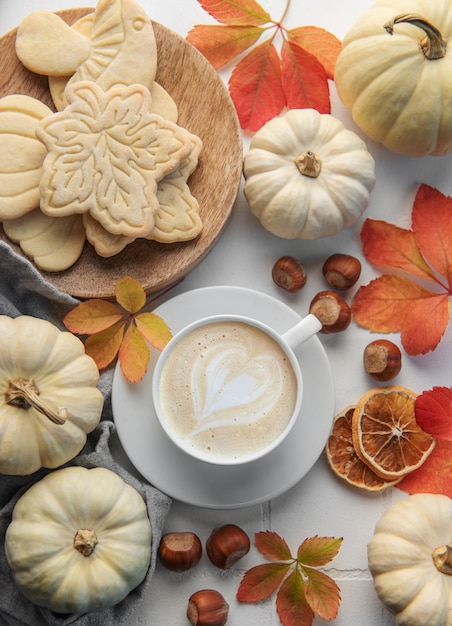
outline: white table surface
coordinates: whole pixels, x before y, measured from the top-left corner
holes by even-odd
[[[171,292],[171,296],[196,288],[214,285],[234,285],[253,288],[281,299],[301,315],[306,314],[311,298],[325,286],[321,273],[322,262],[333,252],[348,252],[362,259],[363,271],[359,284],[367,284],[377,273],[362,256],[359,233],[364,217],[383,219],[403,227],[410,227],[412,202],[418,185],[422,182],[438,188],[443,194],[452,195],[452,157],[428,157],[416,159],[398,156],[369,141],[368,147],[376,161],[377,182],[365,215],[354,227],[330,238],[314,242],[286,241],[267,233],[249,211],[241,188],[230,220],[218,242],[205,259]],[[389,626],[396,623],[376,597],[367,565],[366,546],[373,533],[375,523],[388,505],[408,496],[396,488],[377,495],[354,490],[334,476],[322,455],[306,477],[284,494],[269,502],[255,506],[231,510],[204,509],[174,501],[164,531],[193,530],[204,542],[213,527],[231,522],[241,525],[252,536],[260,530],[272,530],[284,537],[294,551],[303,539],[314,535],[344,537],[340,553],[325,571],[335,579],[341,589],[342,601],[337,618],[331,624],[339,626]],[[249,554],[232,570],[225,572],[215,569],[204,555],[199,565],[189,573],[175,574],[158,565],[153,581],[153,589],[130,623],[147,626],[177,626],[187,624],[185,613],[188,597],[196,590],[209,587],[219,589],[230,604],[230,626],[276,626],[279,622],[273,598],[256,606],[237,603],[235,596],[243,571],[264,560],[253,546]],[[353,324],[345,333],[320,338],[331,361],[336,387],[336,409],[341,409],[354,402],[369,388],[376,385],[364,373],[362,365],[362,349],[375,336]],[[327,29],[341,39],[360,13],[371,7],[371,0],[317,0],[313,2],[293,0],[284,23],[288,27],[312,24]],[[438,385],[451,386],[450,352],[452,345],[452,334],[450,326],[438,348],[428,355],[411,358],[404,354],[402,371],[394,382],[420,392]],[[195,0],[141,0],[150,17],[184,36],[195,24],[214,22]],[[14,27],[32,10],[54,10],[95,4],[82,0],[0,0],[0,30],[2,34]],[[285,254],[297,255],[306,267],[309,278],[304,291],[292,296],[281,291],[272,283],[271,268],[275,260]],[[338,99],[332,86],[332,113],[353,130],[360,133]],[[275,20],[280,18],[284,9],[285,0],[260,0]],[[117,441],[116,455],[129,469],[134,470]],[[244,152],[248,147],[249,137],[244,134]],[[221,75],[227,81],[232,66]],[[400,345],[399,334],[389,337]],[[314,625],[327,623],[316,617]]]

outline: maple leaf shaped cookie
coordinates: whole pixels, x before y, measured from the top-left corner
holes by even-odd
[[[149,90],[140,84],[113,87],[105,92],[93,81],[80,81],[68,87],[66,94],[68,105],[63,111],[43,119],[36,128],[36,136],[47,146],[48,152],[44,161],[40,189],[42,213],[55,217],[89,212],[109,233],[131,237],[144,237],[152,230],[159,205],[157,194],[157,183],[166,175],[176,170],[193,149],[193,135],[183,128],[151,112],[152,99]]]

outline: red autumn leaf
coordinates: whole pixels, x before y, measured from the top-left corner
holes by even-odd
[[[318,615],[324,620],[332,620],[336,618],[341,598],[340,591],[338,586],[333,579],[320,571],[309,568],[303,568],[303,573],[306,578],[304,586],[304,590],[307,603],[314,613]]]
[[[140,283],[130,277],[125,277],[116,283],[115,290],[115,296],[118,303],[121,306],[127,311],[131,313],[135,313],[145,306],[146,299],[146,295],[144,290]]]
[[[361,232],[361,239],[365,256],[372,264],[382,267],[398,269],[426,279],[436,281],[435,274],[425,261],[419,250],[414,232],[396,226],[383,221],[368,219],[364,222]]]
[[[110,327],[122,318],[123,314],[114,303],[98,299],[93,299],[83,302],[64,316],[63,322],[67,329],[73,333],[84,335],[88,335],[102,331]]]
[[[317,58],[324,68],[329,79],[334,79],[334,71],[338,55],[341,50],[341,41],[331,33],[324,29],[313,26],[302,26],[287,30],[287,36],[290,41],[297,44]]]
[[[416,420],[422,429],[436,438],[445,440],[452,441],[452,388],[448,387],[434,387],[432,390],[425,391],[416,398],[415,405],[415,410]]]
[[[263,531],[255,534],[255,542],[256,546],[261,553],[269,559],[285,561],[290,560],[293,558],[289,547],[285,540],[276,533],[271,531]]]
[[[148,346],[142,335],[135,325],[129,324],[119,348],[119,352],[118,356],[121,369],[124,375],[130,382],[135,383],[139,382],[143,377],[146,372],[150,356],[150,351]]]
[[[290,564],[284,563],[269,563],[256,566],[248,570],[244,575],[240,583],[237,594],[237,599],[242,602],[258,602],[271,596],[279,587],[290,569]]]
[[[358,288],[352,302],[352,312],[356,322],[372,331],[386,333],[401,331],[402,344],[408,354],[413,355],[424,354],[431,350],[435,349],[445,332],[449,318],[449,299],[448,294],[431,292],[412,280],[392,275],[384,275],[373,280],[369,285]]]
[[[432,452],[418,469],[410,473],[401,481],[397,483],[396,487],[410,494],[421,493],[427,493],[442,494],[452,498],[452,441],[443,439],[438,439]]]
[[[241,127],[255,132],[268,121],[280,113],[285,106],[286,102],[281,80],[280,58],[273,43],[269,40],[260,44],[247,53],[235,67],[229,79],[229,90],[239,118]]]
[[[259,3],[254,0],[198,0],[199,4],[215,19],[219,22],[232,25],[261,25],[271,21],[271,17],[263,8]]]
[[[287,105],[290,109],[305,108],[312,108],[321,113],[330,113],[331,109],[327,74],[323,66],[316,57],[299,46],[296,42],[284,40],[281,53],[281,79]]]
[[[85,352],[95,361],[98,368],[103,369],[109,366],[117,355],[120,346],[124,335],[124,323],[117,323],[112,326],[100,332],[94,334],[88,337],[85,343]]]
[[[210,25],[198,25],[189,31],[186,38],[193,45],[202,53],[215,69],[219,69],[250,47],[256,42],[264,31],[263,29],[257,26],[232,26]]]
[[[452,290],[452,198],[445,195],[432,187],[422,184],[418,190],[413,207],[412,224],[418,246],[422,254],[439,273],[446,278],[449,289]]]
[[[310,626],[315,616],[306,599],[304,587],[305,587],[302,577],[298,569],[295,569],[286,579],[277,593],[276,604],[277,613],[283,626]]]
[[[298,561],[304,565],[314,567],[320,567],[330,562],[338,553],[343,540],[342,538],[335,538],[314,536],[314,537],[305,539],[298,549],[297,557]]]

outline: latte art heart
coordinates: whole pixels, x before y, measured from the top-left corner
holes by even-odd
[[[235,458],[248,455],[266,447],[283,432],[292,416],[297,396],[297,380],[288,356],[276,340],[259,328],[242,322],[227,322],[211,323],[193,330],[180,340],[170,353],[163,368],[160,383],[160,402],[166,420],[175,433],[193,447],[218,459]]]

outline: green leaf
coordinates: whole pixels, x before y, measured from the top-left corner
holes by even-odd
[[[278,588],[292,566],[291,564],[281,563],[269,563],[256,566],[248,570],[244,575],[239,586],[237,594],[237,599],[242,602],[257,602],[265,599],[271,596]]]
[[[283,626],[310,626],[314,618],[314,613],[307,602],[304,591],[304,583],[301,574],[296,568],[286,579],[277,593],[276,604],[277,613]]]
[[[313,567],[320,567],[325,565],[331,561],[338,553],[342,543],[343,539],[341,538],[320,537],[316,535],[314,537],[305,539],[298,549],[297,559],[301,564]]]

